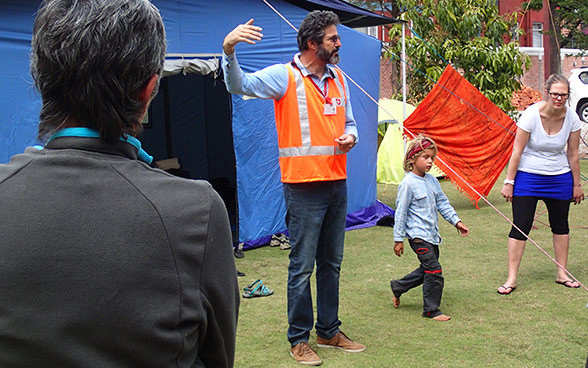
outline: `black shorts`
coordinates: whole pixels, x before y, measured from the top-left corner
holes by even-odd
[[[536,208],[538,200],[542,199],[546,205],[548,212],[549,221],[552,233],[559,235],[564,235],[569,234],[569,229],[568,218],[570,205],[570,201],[564,200],[546,198],[542,198],[530,196],[513,196],[512,201],[513,223],[528,236],[533,224]],[[508,237],[520,240],[528,240],[517,228],[512,227]]]

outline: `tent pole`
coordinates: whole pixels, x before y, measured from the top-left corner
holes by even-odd
[[[171,122],[170,101],[168,79],[163,77],[161,80],[161,86],[163,89],[164,111],[165,132],[166,144],[166,148],[167,158],[173,158],[172,138],[171,127]]]
[[[407,116],[406,111],[406,91],[407,93],[406,84],[406,63],[403,62],[401,63],[402,67],[402,79],[403,113],[403,123]],[[406,60],[406,45],[405,40],[406,42],[405,33],[405,24],[407,24],[403,21],[402,24],[402,60]],[[404,14],[402,14],[402,20],[405,20],[404,19]]]

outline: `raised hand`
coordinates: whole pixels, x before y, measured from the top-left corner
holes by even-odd
[[[250,44],[254,44],[258,41],[260,41],[263,36],[261,32],[262,28],[254,25],[253,24],[254,19],[250,19],[249,21],[244,24],[241,24],[231,31],[225,38],[223,42],[223,51],[228,55],[233,54],[235,45],[241,42],[245,42]]]

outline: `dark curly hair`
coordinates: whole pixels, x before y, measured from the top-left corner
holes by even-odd
[[[332,25],[339,25],[340,23],[339,17],[333,11],[322,11],[316,10],[309,13],[301,23],[297,36],[297,40],[299,51],[301,52],[308,49],[308,41],[314,41],[318,46],[322,43],[325,32],[325,28]]]

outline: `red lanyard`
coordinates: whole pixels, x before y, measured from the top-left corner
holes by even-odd
[[[325,81],[324,86],[324,92],[322,91],[321,90],[311,76],[310,80],[314,86],[324,99],[327,104],[332,104],[331,99],[331,98],[327,96],[328,90],[328,83],[329,82]],[[294,61],[293,59],[292,64],[294,66],[300,71],[300,69],[296,64],[295,59]]]
[[[309,79],[322,96],[326,98],[327,96],[327,85],[328,85],[325,81],[324,86],[324,92],[323,92],[312,78]]]

